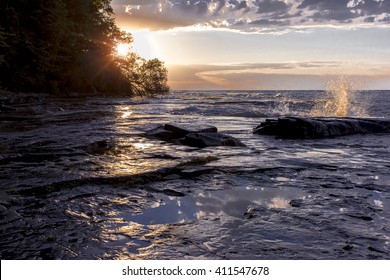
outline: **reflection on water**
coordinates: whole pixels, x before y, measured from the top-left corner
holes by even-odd
[[[389,193],[390,183],[389,168],[390,148],[388,135],[382,134],[299,141],[291,141],[253,135],[251,130],[267,117],[277,117],[284,114],[309,115],[316,101],[324,98],[324,92],[253,92],[180,92],[162,97],[143,100],[113,99],[99,99],[50,102],[38,106],[31,118],[25,111],[29,104],[19,107],[23,120],[0,122],[0,164],[1,258],[115,259],[192,258],[212,259],[285,258],[388,258],[390,249],[388,235],[390,203]],[[144,138],[143,132],[162,123],[214,124],[221,132],[240,138],[247,148],[218,147],[195,149]],[[372,104],[363,102],[371,116],[389,117],[390,93],[377,91],[365,93],[377,100]],[[181,163],[204,157],[213,157],[219,159],[205,164],[172,168]]]
[[[144,225],[164,224],[181,223],[206,217],[226,215],[242,219],[248,207],[286,208],[290,207],[289,202],[293,199],[303,198],[304,192],[295,187],[276,187],[272,188],[258,187],[250,187],[246,188],[236,188],[217,191],[201,192],[195,193],[191,196],[179,197],[173,197],[159,194],[160,202],[157,204],[145,210],[140,214],[126,213],[118,213],[118,217],[122,218],[127,222],[132,222]]]
[[[130,117],[135,113],[133,112],[131,107],[124,107],[121,112],[122,113],[121,117],[122,119],[126,119]]]

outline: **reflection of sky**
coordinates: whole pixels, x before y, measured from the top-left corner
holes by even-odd
[[[183,197],[172,197],[164,195],[159,195],[162,200],[161,205],[144,210],[142,214],[134,215],[131,213],[122,213],[119,215],[127,221],[148,225],[174,223],[197,219],[201,219],[209,217],[225,215],[242,218],[249,207],[256,207],[261,206],[269,208],[285,208],[290,207],[288,202],[292,199],[302,197],[303,192],[296,188],[290,187],[263,188],[253,187],[248,187],[246,188],[238,188],[219,191],[203,192],[198,193],[191,197],[187,196]]]

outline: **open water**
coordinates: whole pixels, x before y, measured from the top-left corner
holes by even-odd
[[[267,118],[283,116],[356,116],[390,118],[390,91],[371,91],[353,92],[341,88],[341,92],[328,91],[177,91],[165,96],[146,99],[100,98],[62,100],[40,96],[2,101],[16,110],[0,114],[0,259],[390,259],[390,134],[357,135],[315,140],[284,140],[253,134],[251,130]],[[201,149],[170,144],[143,137],[144,131],[165,123],[216,125],[219,131],[240,139],[247,147],[213,147]]]

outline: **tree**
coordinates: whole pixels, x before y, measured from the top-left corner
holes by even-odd
[[[9,47],[7,43],[7,34],[2,30],[4,29],[0,28],[0,66],[4,61],[4,51]]]
[[[9,90],[20,91],[40,91],[56,93],[73,91],[97,94],[153,94],[166,91],[167,73],[162,62],[155,60],[147,61],[134,54],[132,59],[121,59],[115,56],[116,45],[120,43],[132,43],[131,35],[120,30],[115,24],[110,0],[13,0],[0,2],[0,83]]]
[[[157,59],[146,60],[140,57],[134,53],[129,53],[127,56],[118,60],[118,65],[120,66],[123,73],[131,85],[132,91],[142,96],[146,95],[151,96],[158,94],[169,92],[169,88],[167,84],[168,77],[168,73],[164,65],[164,63]]]

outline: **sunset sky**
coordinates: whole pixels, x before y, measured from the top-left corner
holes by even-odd
[[[124,30],[132,33],[134,37],[134,49],[146,58],[158,58],[166,62],[169,72],[169,85],[174,89],[324,89],[328,80],[345,74],[359,89],[390,89],[390,0],[192,0],[113,0],[112,2],[118,26]]]

